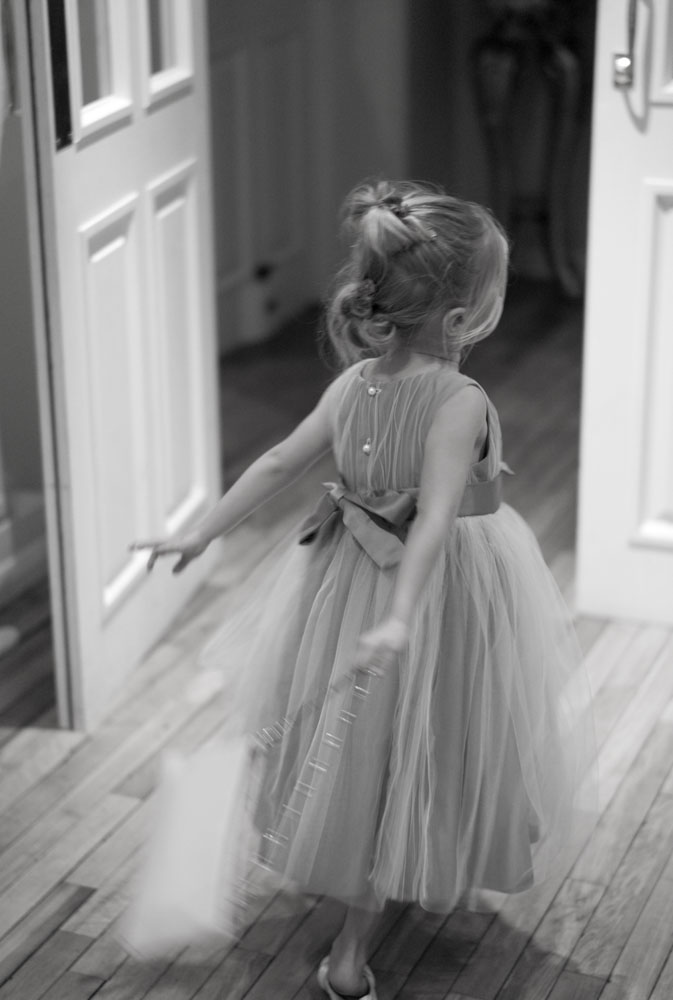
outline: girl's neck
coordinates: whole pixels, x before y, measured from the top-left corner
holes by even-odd
[[[446,353],[439,350],[434,351],[417,348],[415,348],[410,352],[412,356],[415,355],[423,357],[436,358],[442,361],[450,367],[459,368],[459,356],[457,355],[449,357]]]
[[[457,370],[459,366],[457,358],[447,358],[446,354],[414,347],[400,347],[377,359],[374,363],[374,367],[377,373],[384,376],[395,376],[409,374],[429,368],[435,369],[439,365]]]

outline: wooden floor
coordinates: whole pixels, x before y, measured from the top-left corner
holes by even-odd
[[[197,708],[183,698],[201,642],[230,606],[245,599],[251,566],[318,490],[322,467],[227,540],[222,565],[170,633],[135,674],[121,702],[97,732],[87,736],[46,727],[4,728],[0,759],[0,1000],[142,1000],[281,1000],[318,998],[314,969],[339,925],[342,909],[327,899],[311,900],[290,918],[275,903],[234,948],[188,950],[169,964],[142,965],[129,960],[115,939],[115,923],[125,904],[128,884],[147,823],[158,756],[167,746],[189,751],[219,726],[221,708],[214,702]],[[600,758],[602,816],[596,833],[556,880],[481,914],[458,910],[445,918],[422,913],[415,907],[394,907],[387,913],[372,960],[382,998],[450,1000],[671,1000],[673,989],[673,635],[664,628],[582,619],[577,624],[594,690]],[[580,333],[580,310],[535,289],[516,289],[501,333],[475,352],[471,368],[488,386],[504,420],[508,462],[518,470],[507,497],[528,517],[570,602],[572,594]],[[229,470],[284,431],[319,392],[326,375],[300,333],[285,354],[278,345],[231,358],[223,371],[223,424]],[[293,368],[301,372],[302,398],[287,382]]]
[[[48,582],[46,576],[20,592],[9,601],[0,606],[0,637],[9,635],[9,641],[0,643],[0,745],[14,733],[14,728],[39,723],[53,726],[56,716],[55,710],[54,671]]]

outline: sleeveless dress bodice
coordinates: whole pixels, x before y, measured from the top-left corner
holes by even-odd
[[[439,407],[466,385],[474,385],[484,396],[487,407],[487,429],[481,457],[471,466],[457,513],[457,518],[495,514],[501,504],[501,472],[511,472],[501,460],[501,434],[497,413],[478,383],[445,366],[384,381],[366,377],[366,361],[348,370],[329,390],[332,413],[333,449],[340,475],[340,482],[325,484],[327,492],[318,506],[300,528],[300,543],[312,543],[323,528],[337,516],[381,569],[396,565],[401,559],[408,529],[415,516],[423,463],[423,446]]]
[[[470,470],[468,484],[495,479],[501,470],[501,431],[497,412],[478,383],[447,365],[387,379],[368,376],[371,362],[365,361],[352,366],[335,381],[328,391],[332,401],[334,454],[341,477],[348,488],[360,492],[418,489],[420,482],[424,444],[438,408],[465,386],[474,385],[484,396],[487,406],[487,436],[482,457]]]

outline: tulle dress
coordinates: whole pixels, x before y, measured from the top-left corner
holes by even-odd
[[[419,489],[425,439],[438,407],[464,386],[478,384],[445,364],[390,379],[371,375],[371,360],[347,368],[328,389],[333,417],[333,449],[340,481],[326,486],[322,502],[276,556],[247,614],[248,627],[227,623],[204,651],[204,663],[240,679],[235,694],[230,688],[228,710],[242,730],[282,734],[263,758],[252,808],[254,827],[249,844],[253,872],[272,872],[302,892],[329,895],[348,903],[376,907],[388,900],[416,901],[429,910],[450,911],[469,889],[521,892],[545,876],[582,824],[587,801],[582,799],[593,754],[588,692],[570,616],[529,527],[499,496],[503,470],[500,427],[496,411],[486,396],[488,431],[481,459],[470,470],[460,511],[429,574],[414,613],[408,647],[397,668],[378,678],[352,672],[358,636],[382,621],[390,607],[396,574]]]

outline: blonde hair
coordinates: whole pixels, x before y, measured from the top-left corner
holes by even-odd
[[[363,358],[381,356],[400,344],[412,342],[416,329],[434,314],[443,316],[444,352],[449,356],[463,350],[492,333],[502,313],[508,262],[508,244],[503,229],[485,207],[449,196],[439,187],[423,182],[393,182],[382,180],[357,186],[346,198],[342,211],[344,232],[351,245],[349,258],[337,274],[327,305],[327,335],[341,363],[347,365]],[[464,311],[459,325],[446,322],[449,311],[458,307]]]

